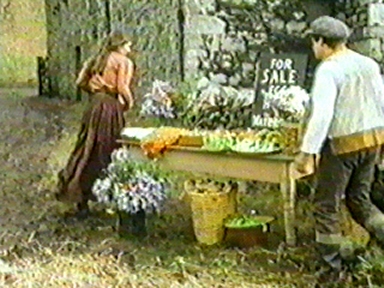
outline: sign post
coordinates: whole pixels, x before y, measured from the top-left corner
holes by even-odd
[[[262,53],[257,65],[255,95],[256,93],[255,113],[262,116],[264,103],[264,93],[275,93],[283,89],[293,85],[302,86],[304,85],[305,78],[308,61],[308,55],[304,54],[278,54]]]

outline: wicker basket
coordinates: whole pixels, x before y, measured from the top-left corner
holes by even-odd
[[[200,193],[191,191],[187,191],[188,197],[190,202],[192,214],[192,219],[195,236],[198,242],[207,245],[212,245],[220,242],[223,240],[225,228],[224,227],[224,219],[236,213],[237,207],[237,188],[232,188],[232,189],[218,193],[209,193],[211,192]]]

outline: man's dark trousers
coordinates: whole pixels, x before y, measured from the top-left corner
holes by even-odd
[[[342,260],[339,251],[340,245],[343,241],[341,233],[341,228],[339,215],[340,199],[344,193],[347,207],[355,221],[366,229],[369,233],[380,241],[384,241],[384,216],[376,206],[372,203],[370,195],[374,174],[374,170],[378,160],[379,154],[379,148],[370,148],[346,154],[339,155],[335,155],[332,150],[330,142],[326,141],[322,151],[317,174],[317,187],[315,195],[315,208],[314,215],[316,223],[315,228],[317,245],[323,260],[336,269],[341,269],[342,265]]]

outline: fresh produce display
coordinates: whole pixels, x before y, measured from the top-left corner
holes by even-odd
[[[232,151],[246,153],[270,153],[282,150],[286,144],[286,139],[284,136],[284,134],[276,130],[264,129],[256,132],[243,132],[238,134],[234,133],[228,133],[221,135],[210,135],[204,137],[204,144],[203,148],[212,151]]]
[[[180,128],[170,127],[162,127],[157,129],[152,133],[146,137],[141,141],[141,147],[144,151],[148,157],[155,158],[165,151],[168,147],[173,145],[177,143],[181,136],[190,134],[189,130],[184,129]]]
[[[146,155],[151,158],[156,158],[172,146],[198,147],[204,150],[220,152],[225,152],[252,153],[256,154],[281,152],[290,155],[297,152],[299,137],[299,127],[290,126],[275,128],[263,128],[234,131],[222,130],[198,130],[200,129],[191,130],[173,127],[147,128],[128,127],[123,130],[122,135],[140,141],[140,145]]]
[[[121,148],[114,151],[111,156],[112,161],[104,172],[104,176],[96,180],[93,186],[92,191],[99,202],[104,204],[115,210],[122,211],[129,213],[135,213],[142,209],[148,212],[158,212],[163,202],[166,198],[166,182],[162,179],[158,179],[135,161],[132,158],[127,148]]]
[[[156,158],[171,146],[176,145],[194,146],[211,151],[232,151],[242,153],[271,153],[281,151],[288,154],[293,154],[297,148],[299,139],[299,134],[296,129],[285,129],[288,125],[302,125],[307,109],[309,97],[306,91],[298,86],[293,86],[279,90],[276,94],[264,94],[264,111],[262,115],[253,115],[254,94],[253,90],[239,90],[211,82],[207,78],[203,78],[197,84],[194,92],[183,95],[177,94],[168,82],[155,80],[151,92],[146,95],[141,111],[141,115],[163,118],[176,118],[172,121],[182,121],[181,126],[186,128],[161,127],[149,134],[148,131],[126,130],[123,134],[131,136],[141,141],[141,146],[149,157]],[[168,119],[163,125],[170,126],[174,125]],[[252,129],[257,131],[248,132],[245,137],[246,129]]]
[[[203,149],[205,149],[211,151],[230,151],[236,144],[236,138],[230,135],[218,135],[213,134],[203,137]]]
[[[226,220],[225,223],[225,227],[234,229],[251,228],[260,227],[260,226],[264,229],[262,230],[267,230],[268,226],[267,225],[270,219],[266,219],[270,217],[268,217],[265,219],[250,216],[242,215],[242,216],[231,218]]]
[[[236,143],[232,148],[233,151],[245,153],[270,153],[281,150],[277,147],[276,147],[274,143],[271,142],[255,141],[250,140],[246,139],[247,140],[242,140]]]

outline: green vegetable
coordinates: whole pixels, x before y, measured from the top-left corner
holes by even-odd
[[[273,218],[267,217],[263,219],[258,219],[257,217],[253,217],[247,216],[243,216],[237,217],[230,219],[225,222],[225,227],[230,228],[238,229],[243,228],[252,228],[259,227],[261,226],[265,232],[267,225]]]
[[[230,150],[231,148],[234,144],[234,139],[233,139],[229,137],[223,137],[212,135],[208,136],[203,138],[203,148],[208,150],[211,151],[221,151]]]

